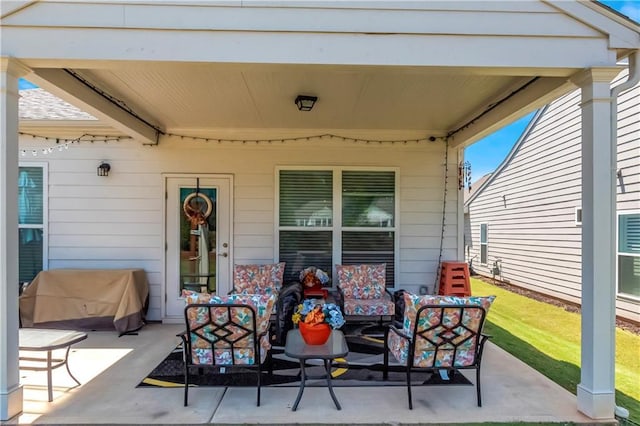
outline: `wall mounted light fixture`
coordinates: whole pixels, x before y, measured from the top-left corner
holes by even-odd
[[[295,100],[295,103],[300,111],[311,111],[313,108],[318,98],[315,96],[302,95],[298,95]]]
[[[110,164],[105,162],[102,162],[97,168],[97,175],[100,176],[108,176],[111,168]]]

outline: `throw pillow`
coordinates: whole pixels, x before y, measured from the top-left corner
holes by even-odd
[[[406,292],[404,293],[405,307],[403,329],[404,333],[412,336],[417,313],[420,308],[427,305],[473,305],[482,307],[487,313],[496,296],[488,296],[484,297],[478,296],[461,297],[455,296],[450,296],[428,295],[420,296]],[[467,319],[471,321],[475,319]]]
[[[346,298],[361,299],[381,299],[385,291],[386,264],[380,264],[339,265],[336,265],[336,271],[338,278],[338,285],[342,290]]]
[[[285,262],[279,262],[281,263],[260,265],[256,264],[242,265],[235,265],[234,270],[234,292],[244,294],[277,294],[282,286],[285,267]]]

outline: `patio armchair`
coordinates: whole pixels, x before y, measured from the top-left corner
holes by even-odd
[[[405,292],[405,311],[402,329],[390,325],[385,332],[383,378],[387,380],[389,365],[389,352],[398,362],[406,367],[406,373],[409,408],[412,409],[411,374],[413,370],[427,371],[436,374],[445,369],[451,378],[462,369],[476,369],[476,383],[477,405],[482,407],[480,374],[483,349],[489,336],[482,334],[483,324],[488,310],[495,297],[418,296]]]
[[[204,369],[220,374],[229,369],[252,369],[256,371],[257,387],[257,406],[260,406],[260,394],[262,367],[266,362],[270,366],[269,318],[276,298],[272,295],[247,295],[209,296],[209,300],[204,300],[207,296],[201,293],[191,293],[186,295],[187,304],[184,311],[186,331],[178,335],[182,340],[184,364],[184,405],[188,406],[189,372],[196,368],[201,375]]]
[[[264,294],[277,296],[282,286],[286,262],[280,262],[273,264],[258,264],[236,265],[234,267],[233,288],[230,293],[233,294]]]
[[[272,264],[254,264],[234,265],[233,287],[229,294],[251,294],[274,295],[276,299],[270,319],[273,328],[273,332],[271,337],[275,343],[281,343],[283,332],[283,320],[280,313],[284,311],[283,304],[285,301],[281,296],[281,292],[284,290],[283,283],[286,261]],[[288,292],[293,289],[287,289]]]
[[[381,324],[386,320],[392,321],[395,311],[395,304],[391,293],[386,288],[385,282],[386,264],[335,265],[338,279],[338,288],[337,301],[347,321],[364,321],[369,322],[373,320]]]

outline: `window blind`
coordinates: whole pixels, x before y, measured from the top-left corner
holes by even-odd
[[[627,215],[619,215],[619,252],[638,254],[640,254],[640,214],[631,214]]]
[[[618,255],[618,293],[636,297],[640,297],[640,214],[625,214],[619,216]]]
[[[18,209],[19,231],[18,249],[19,257],[19,282],[25,282],[31,281],[43,267],[44,198],[44,189],[43,185],[44,175],[42,167],[27,166],[19,168],[18,182]]]
[[[343,227],[393,227],[395,223],[395,172],[342,171],[342,198],[343,208],[342,217]]]
[[[280,192],[279,207],[279,226],[291,226],[310,227],[331,226],[333,214],[333,177],[331,171],[292,171],[280,171],[280,177],[279,188]]]
[[[395,274],[395,237],[394,232],[387,231],[385,232],[342,232],[342,264],[375,264],[386,263],[386,273],[385,282],[387,287],[393,287]]]

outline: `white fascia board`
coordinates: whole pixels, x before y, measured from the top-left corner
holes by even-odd
[[[453,147],[467,146],[490,134],[529,112],[541,107],[571,90],[575,90],[575,86],[565,78],[554,78],[545,77],[538,78],[518,93],[506,99],[489,111],[477,110],[476,118],[457,125],[453,129],[464,127],[452,136],[449,143]]]
[[[0,19],[3,19],[11,15],[24,9],[37,2],[33,0],[0,0]]]
[[[593,28],[609,36],[609,48],[616,49],[640,49],[640,26],[630,21],[623,22],[619,19],[615,19],[611,14],[604,15],[608,12],[603,8],[589,2],[577,1],[555,0],[542,0],[557,9]]]
[[[32,74],[28,76],[28,80],[42,87],[51,93],[98,118],[103,120],[116,129],[144,144],[154,145],[158,143],[159,132],[153,127],[107,99],[88,87],[63,69],[33,69]]]
[[[608,49],[606,39],[590,38],[514,37],[439,35],[320,33],[237,32],[229,31],[185,31],[89,28],[32,28],[4,27],[2,49],[9,55],[23,60],[28,66],[37,67],[38,62],[57,61],[65,67],[73,61],[141,61],[301,64],[470,67],[538,69],[556,69],[560,68],[581,69],[596,65],[610,65],[616,62],[615,52]]]
[[[438,5],[432,2],[419,2],[425,9],[401,9],[396,1],[393,8],[380,9],[378,3],[362,2],[359,8],[345,8],[342,2],[323,2],[323,6],[313,8],[284,5],[280,7],[230,7],[186,5],[173,5],[158,1],[153,5],[103,3],[93,4],[85,2],[44,2],[29,10],[5,20],[3,24],[9,26],[77,28],[105,28],[207,31],[243,31],[329,33],[392,34],[440,35],[451,34],[465,35],[516,36],[602,37],[602,33],[546,5],[541,5],[547,13],[528,13],[524,10],[515,12],[502,5],[490,11],[483,11],[484,2],[471,2],[467,10],[455,9],[461,6],[456,1]]]
[[[19,132],[30,133],[48,137],[66,136],[70,133],[76,134],[80,131],[87,132],[98,135],[121,136],[125,136],[124,133],[98,120],[19,120]]]

